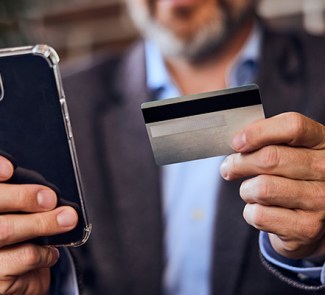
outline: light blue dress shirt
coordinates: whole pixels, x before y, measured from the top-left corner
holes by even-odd
[[[217,190],[220,182],[219,167],[225,157],[215,157],[207,159],[163,166],[162,171],[163,202],[165,229],[165,249],[166,268],[164,274],[164,286],[166,295],[210,295],[210,273],[212,257],[212,246],[213,228],[216,211]],[[258,69],[261,45],[261,33],[260,28],[256,26],[247,42],[230,67],[226,78],[227,86],[233,87],[255,82]],[[152,43],[148,41],[146,45],[146,58],[147,84],[157,100],[180,96],[181,94],[170,77],[158,48]],[[260,239],[260,248],[265,258],[271,262],[283,268],[314,278],[322,278],[322,283],[324,281],[325,266],[321,275],[322,267],[307,267],[303,264],[298,268],[296,261],[291,261],[280,256],[272,249],[266,233],[262,233]]]
[[[164,210],[166,268],[164,274],[164,281],[165,293],[169,295],[206,295],[210,294],[210,271],[212,258],[213,228],[216,211],[217,190],[221,179],[218,168],[225,157],[215,157],[207,159],[169,165],[162,167],[163,206]],[[146,59],[147,81],[148,88],[155,94],[155,99],[162,99],[180,96],[180,93],[170,78],[159,50],[152,42],[146,42]],[[233,64],[228,70],[227,86],[233,87],[250,83],[254,81],[258,63],[261,34],[257,26],[253,33]]]

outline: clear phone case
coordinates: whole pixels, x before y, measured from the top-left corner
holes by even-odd
[[[46,45],[31,46],[5,49],[0,49],[0,153],[11,159],[15,166],[15,174],[8,182],[19,184],[35,183],[47,185],[55,190],[59,200],[58,205],[71,205],[77,210],[79,218],[78,226],[70,232],[53,236],[36,238],[35,242],[44,245],[55,245],[78,246],[83,244],[89,237],[91,230],[91,225],[88,221],[85,206],[81,179],[65,96],[59,69],[59,58],[54,49]]]

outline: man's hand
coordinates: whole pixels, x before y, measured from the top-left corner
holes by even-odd
[[[2,183],[11,177],[13,173],[13,167],[9,161],[0,155],[0,294],[8,294],[41,295],[47,293],[50,285],[50,267],[54,265],[59,258],[59,252],[55,247],[40,246],[27,242],[23,242],[33,238],[61,233],[71,230],[76,226],[78,216],[74,209],[70,207],[61,207],[55,208],[57,203],[57,198],[54,191],[44,186],[38,185],[14,185]],[[24,214],[16,214],[12,212],[24,212]]]
[[[257,229],[268,232],[271,243],[274,249],[282,255],[292,259],[309,258],[314,258],[325,255],[325,127],[320,124],[297,113],[286,113],[253,123],[234,136],[231,147],[238,153],[228,156],[219,169],[224,179],[229,180],[246,177],[252,177],[242,182],[240,189],[240,194],[243,200],[247,203],[243,214],[246,221]]]

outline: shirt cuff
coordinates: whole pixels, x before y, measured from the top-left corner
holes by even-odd
[[[297,274],[300,279],[304,281],[308,279],[319,280],[321,284],[325,285],[325,263],[321,266],[313,266],[312,263],[304,260],[300,260],[290,259],[283,256],[277,253],[273,248],[269,240],[268,234],[265,232],[260,232],[259,240],[259,244],[260,250],[265,259],[269,262],[283,269],[288,270]]]

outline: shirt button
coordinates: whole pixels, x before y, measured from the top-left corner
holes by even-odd
[[[300,280],[305,281],[308,279],[308,276],[302,273],[298,273],[297,275]]]
[[[192,216],[193,220],[198,221],[202,220],[204,217],[204,212],[200,209],[195,209],[192,214]]]

